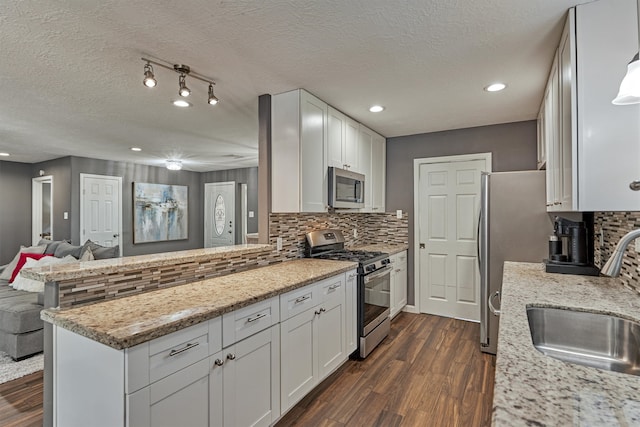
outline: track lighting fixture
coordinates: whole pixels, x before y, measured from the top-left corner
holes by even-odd
[[[145,63],[144,72],[144,77],[143,84],[147,87],[152,88],[156,86],[157,82],[154,76],[153,69],[153,68],[149,62],[148,61],[146,65]]]
[[[181,74],[179,78],[179,95],[183,97],[186,97],[190,95],[191,91],[186,85],[185,79],[185,75]]]
[[[152,64],[171,70],[179,74],[179,90],[178,92],[181,97],[187,97],[191,94],[191,90],[186,86],[186,76],[202,81],[209,84],[208,91],[208,104],[215,105],[220,101],[214,94],[213,86],[216,84],[213,80],[192,71],[188,65],[180,64],[169,65],[161,62],[145,58],[140,58],[147,63],[144,65],[144,78],[143,82],[146,87],[152,88],[156,86],[157,82],[154,75]],[[178,100],[173,103],[177,105]],[[192,105],[191,104],[184,102],[188,105]]]
[[[216,105],[219,101],[219,99],[215,96],[212,83],[211,85],[210,83],[208,90],[208,95],[209,93],[208,99],[208,103],[211,105]]]

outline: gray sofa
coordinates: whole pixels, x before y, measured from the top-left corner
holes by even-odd
[[[40,317],[40,313],[43,308],[43,293],[16,290],[9,286],[8,281],[0,280],[0,351],[4,352],[14,359],[21,359],[43,351],[43,322]],[[56,256],[61,258],[70,254],[77,258],[81,257],[89,247],[92,252],[94,259],[101,259],[117,257],[119,252],[119,247],[107,248],[88,241],[83,246],[73,246],[65,241],[52,242],[42,241],[39,243],[48,245],[44,253]]]

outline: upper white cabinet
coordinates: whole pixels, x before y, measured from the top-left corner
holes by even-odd
[[[327,208],[327,139],[328,105],[304,90],[295,90],[272,97],[272,132],[271,187],[273,212],[325,212]]]
[[[302,89],[292,91],[272,96],[272,135],[271,178],[272,212],[327,212],[328,183],[327,174],[329,165],[365,175],[365,211],[384,211],[384,200],[386,179],[384,175],[386,142],[385,138],[365,127]]]
[[[336,167],[360,173],[365,173],[360,162],[360,155],[358,135],[359,124],[355,121],[329,105],[328,110],[328,166]]]
[[[626,71],[626,66],[638,49],[637,6],[635,0],[600,0],[570,9],[545,92],[540,118],[540,126],[546,146],[547,192],[547,206],[549,211],[575,211],[640,210],[640,194],[630,190],[629,183],[640,178],[640,105],[616,106],[611,103],[618,91],[619,85]]]

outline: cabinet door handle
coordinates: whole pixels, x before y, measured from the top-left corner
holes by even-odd
[[[324,308],[320,308],[320,312],[322,313],[326,312],[326,309]]]
[[[231,353],[227,354],[227,359],[230,360],[234,360],[236,357],[236,355]]]
[[[267,316],[267,314],[265,313],[261,313],[253,317],[248,318],[247,321],[248,322],[253,322],[258,320]]]
[[[342,285],[340,284],[335,284],[330,286],[329,286],[328,290],[334,290],[340,287]]]
[[[356,277],[356,274],[355,274],[351,273],[353,274],[349,274],[348,279],[349,280],[351,280]]]
[[[299,297],[295,299],[294,303],[299,303],[309,299],[312,296],[308,295],[304,295],[306,296]]]
[[[181,349],[177,350],[171,350],[170,354],[169,352],[169,357],[175,356],[179,354],[189,350],[193,348],[198,346],[201,343],[197,342],[194,342],[196,343],[189,343],[185,345],[186,346]]]
[[[216,359],[214,363],[215,363],[216,366],[223,366],[224,362],[224,360],[220,359]]]
[[[395,271],[396,273],[401,272],[401,269],[396,269]]]

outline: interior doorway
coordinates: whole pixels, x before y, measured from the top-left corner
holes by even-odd
[[[87,174],[80,173],[80,245],[90,239],[97,244],[107,247],[119,245],[120,257],[123,253],[122,237],[122,202],[121,198],[122,192],[122,177]]]
[[[480,204],[480,175],[482,171],[491,172],[491,153],[419,159],[414,160],[415,252],[415,300],[420,312],[475,321],[480,321],[480,282],[478,266],[477,235]]]
[[[236,184],[233,180],[229,182],[211,183],[205,183],[204,239],[204,248],[235,245],[236,235],[236,223],[235,212],[236,196]]]
[[[32,244],[36,246],[41,239],[45,239],[53,240],[53,176],[42,176],[32,179]]]

